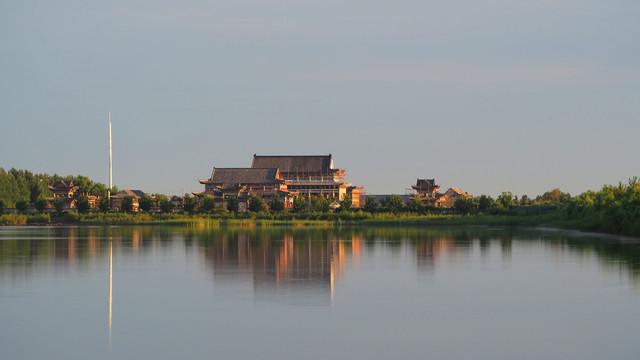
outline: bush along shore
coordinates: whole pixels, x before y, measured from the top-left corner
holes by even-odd
[[[332,226],[337,224],[400,226],[454,225],[520,226],[541,226],[640,237],[640,182],[636,176],[625,184],[607,185],[598,191],[588,191],[575,197],[558,189],[554,189],[534,198],[524,195],[519,198],[510,192],[504,192],[495,199],[487,195],[470,198],[459,197],[452,208],[425,207],[418,199],[405,204],[399,195],[393,195],[377,204],[372,195],[368,196],[359,209],[350,209],[351,201],[348,197],[339,201],[339,210],[331,210],[327,199],[316,197],[307,202],[302,196],[295,198],[292,209],[285,209],[283,203],[276,197],[268,203],[257,195],[250,197],[247,212],[238,212],[238,201],[232,197],[224,207],[216,205],[212,197],[195,198],[188,195],[179,198],[158,194],[140,199],[140,212],[129,211],[115,212],[84,208],[79,212],[53,212],[44,208],[41,199],[49,195],[41,184],[59,178],[13,170],[7,173],[0,170],[0,179],[21,189],[31,189],[30,198],[25,195],[4,198],[0,191],[0,225],[62,224],[113,225],[146,224],[175,224],[197,226]],[[80,180],[92,191],[106,192],[106,189],[79,175],[74,181]],[[15,206],[18,212],[4,213],[7,204]],[[174,211],[173,204],[181,202],[184,206],[179,212]],[[104,210],[110,207],[108,203],[100,207]],[[149,211],[153,208],[160,212]]]

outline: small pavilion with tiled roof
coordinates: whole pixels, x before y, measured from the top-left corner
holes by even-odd
[[[268,202],[272,200],[276,193],[286,207],[290,207],[296,194],[288,190],[287,186],[290,181],[283,180],[278,168],[214,168],[211,177],[206,180],[198,180],[201,184],[205,185],[205,190],[200,192],[193,192],[194,195],[201,197],[207,195],[212,196],[217,204],[224,204],[230,196],[236,196],[238,200],[239,210],[243,211],[247,209],[249,199],[253,195],[260,195],[264,201]]]

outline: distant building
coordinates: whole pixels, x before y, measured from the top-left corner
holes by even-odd
[[[342,200],[346,194],[350,193],[352,197],[353,206],[359,207],[361,193],[364,193],[364,188],[353,186],[345,181],[345,169],[335,169],[332,154],[326,155],[258,155],[254,154],[252,168],[278,168],[283,179],[291,182],[287,184],[287,189],[291,191],[297,192],[302,195],[308,200],[313,196],[322,196],[329,199],[334,198]]]
[[[435,179],[421,179],[417,178],[416,185],[412,185],[412,188],[417,192],[411,197],[410,201],[417,199],[421,201],[424,206],[437,206],[438,201],[443,194],[437,191],[441,187],[435,183]]]
[[[139,199],[147,194],[140,190],[130,190],[126,189],[121,191],[116,194],[111,196],[111,209],[115,211],[120,211],[122,206],[122,202],[125,197],[129,196],[133,196],[133,202],[132,211],[137,212],[139,207]]]
[[[79,198],[82,195],[79,190],[79,186],[74,186],[72,181],[56,181],[53,186],[47,186],[53,192],[53,197],[48,199],[50,203],[49,208],[53,207],[56,200],[60,199],[64,200],[64,204],[63,209],[68,210],[76,209]],[[95,208],[99,202],[100,197],[86,194],[89,206],[89,208]]]
[[[207,195],[212,196],[217,204],[225,205],[229,196],[236,196],[238,200],[238,205],[239,211],[247,211],[249,199],[253,195],[260,195],[264,201],[270,202],[276,194],[286,207],[291,208],[293,201],[293,197],[298,194],[290,192],[287,187],[290,182],[283,179],[278,168],[214,168],[211,177],[206,180],[198,180],[201,184],[205,185],[205,190],[200,192],[193,192],[194,195],[201,197]]]
[[[49,190],[51,190],[53,194],[53,198],[49,199],[51,207],[53,202],[59,199],[64,199],[64,204],[63,208],[68,210],[71,209],[75,209],[77,204],[77,197],[76,193],[79,189],[79,186],[74,186],[72,181],[67,182],[63,181],[56,181],[53,186],[48,186]]]
[[[458,188],[450,188],[439,198],[438,206],[445,207],[449,208],[454,206],[455,202],[459,197],[465,198],[471,198],[472,196],[471,194],[464,192]]]
[[[410,197],[410,201],[417,199],[421,201],[424,206],[444,207],[449,208],[454,206],[456,200],[460,197],[468,198],[473,196],[457,188],[449,188],[445,193],[441,193],[437,190],[441,187],[435,183],[435,179],[417,179],[416,184],[411,186],[416,192]]]

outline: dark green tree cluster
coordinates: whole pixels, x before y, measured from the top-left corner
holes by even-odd
[[[72,181],[74,185],[79,187],[79,210],[81,211],[88,207],[88,202],[87,195],[94,195],[106,198],[107,188],[104,184],[93,181],[87,177],[82,175],[72,176],[71,175],[65,176],[42,174],[35,174],[27,170],[20,170],[13,168],[6,172],[4,168],[0,168],[0,199],[3,203],[5,208],[15,207],[19,211],[25,212],[31,207],[38,211],[42,211],[47,208],[48,204],[47,198],[54,196],[48,187],[53,185],[58,181]],[[61,204],[54,204],[55,209],[62,208]],[[113,188],[112,193],[117,192],[117,188]]]
[[[633,236],[640,236],[640,180],[635,176],[626,184],[620,183],[616,186],[610,185],[605,186],[599,191],[588,191],[574,198],[569,200],[563,212],[567,219],[578,221],[583,230],[622,234]]]

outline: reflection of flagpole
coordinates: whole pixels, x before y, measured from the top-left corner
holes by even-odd
[[[112,241],[110,238],[110,243],[109,260],[110,264],[109,265],[109,339],[110,345],[111,347],[112,333],[112,269],[113,265],[112,254]]]

